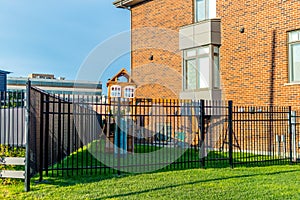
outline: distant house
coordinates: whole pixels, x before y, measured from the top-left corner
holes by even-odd
[[[11,73],[6,71],[0,70],[0,92],[5,92],[7,89],[7,74]]]

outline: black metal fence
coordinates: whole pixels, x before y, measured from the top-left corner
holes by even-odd
[[[131,99],[124,99],[118,98],[110,99],[93,96],[63,95],[57,96],[48,94],[31,87],[31,132],[30,137],[32,173],[39,172],[41,180],[43,175],[49,176],[87,174],[101,174],[127,172],[132,173],[139,173],[159,170],[210,167],[233,167],[239,165],[253,165],[251,166],[289,163],[295,163],[299,161],[300,149],[297,118],[289,107],[233,107],[232,102],[193,100]]]
[[[300,116],[299,114],[300,112],[293,111],[292,110],[291,115],[289,122],[292,125],[289,127],[290,135],[290,141],[291,141],[289,145],[290,150],[289,154],[290,153],[289,157],[291,162],[300,162]]]
[[[70,162],[64,163],[64,159],[67,159],[74,154],[76,154],[92,142],[96,140],[100,133],[100,129],[97,129],[97,122],[96,122],[98,114],[90,108],[93,106],[92,102],[87,103],[83,102],[83,96],[62,95],[58,96],[48,94],[36,88],[31,88],[30,93],[30,111],[31,115],[30,124],[30,132],[31,164],[32,173],[36,173],[39,172],[41,179],[44,170],[48,176],[48,173],[60,172],[64,173],[65,170],[72,171],[81,167],[84,168],[87,166],[83,165],[79,166],[79,156],[75,156],[78,160]],[[80,159],[86,159],[84,155]],[[57,165],[62,162],[62,166]]]
[[[30,179],[39,172],[40,180],[45,176],[51,176],[89,174],[130,173],[139,173],[152,171],[194,168],[206,168],[284,164],[300,163],[300,117],[299,112],[292,111],[291,107],[257,107],[233,106],[232,102],[195,100],[161,99],[142,99],[104,98],[97,96],[73,95],[52,95],[33,87],[28,87],[27,93],[20,91],[0,93],[0,150],[1,163],[5,157],[25,157],[25,145],[26,149],[25,185],[28,192]]]
[[[233,164],[236,165],[241,164],[254,165],[271,164],[290,163],[297,160],[291,159],[298,157],[299,149],[290,145],[297,139],[291,137],[292,133],[291,129],[292,125],[291,120],[292,120],[291,109],[290,107],[233,107],[233,139],[232,143],[233,147]]]

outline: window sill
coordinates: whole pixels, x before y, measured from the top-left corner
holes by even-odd
[[[300,85],[300,82],[293,82],[289,83],[285,83],[284,86],[298,85]]]
[[[186,89],[182,91],[184,92],[193,92],[206,91],[211,89],[208,87],[207,88],[203,88],[193,89]]]
[[[191,89],[186,89],[182,91],[185,92],[197,92],[201,91],[214,90],[221,90],[223,89],[219,88],[214,87],[214,88],[207,87],[205,88]],[[300,82],[299,83],[300,85]]]

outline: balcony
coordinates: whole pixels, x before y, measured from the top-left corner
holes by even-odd
[[[213,19],[205,20],[189,25],[180,28],[179,43],[179,49],[183,51],[183,77],[186,77],[183,81],[183,90],[180,94],[180,98],[185,99],[195,99],[218,100],[222,100],[222,92],[220,84],[219,61],[219,48],[221,45],[221,19]]]
[[[219,19],[208,19],[203,21],[189,25],[181,27],[180,30],[180,39],[179,46],[180,50],[188,49],[211,44],[220,46],[221,44],[221,20]]]

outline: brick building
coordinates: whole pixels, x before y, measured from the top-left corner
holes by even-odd
[[[159,98],[193,98],[233,100],[236,105],[275,105],[299,107],[300,91],[300,2],[295,0],[262,0],[258,1],[218,0],[182,0],[178,1],[168,0],[115,0],[114,5],[119,8],[126,8],[130,10],[131,14],[132,44],[131,66],[132,76],[138,86],[136,92],[137,96]]]
[[[42,90],[46,91],[48,93],[58,95],[64,95],[66,96],[79,95],[75,97],[86,98],[83,96],[91,96],[95,95],[100,96],[102,95],[102,83],[97,81],[93,81],[71,80],[67,80],[63,77],[54,78],[56,77],[52,74],[38,74],[34,73],[29,75],[28,77],[7,77],[7,91],[26,91],[26,85],[29,79],[31,81],[31,85],[37,87]]]

